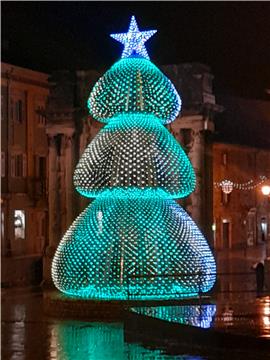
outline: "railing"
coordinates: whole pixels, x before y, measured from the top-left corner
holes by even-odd
[[[150,287],[151,283],[157,286],[164,279],[171,279],[170,283],[179,284],[179,290],[181,285],[182,289],[179,293],[175,292],[173,297],[169,292],[166,295],[163,288],[163,298],[167,297],[172,299],[174,298],[181,299],[189,297],[196,297],[201,302],[203,297],[209,295],[213,296],[225,294],[229,294],[230,295],[235,294],[254,293],[258,292],[258,285],[256,281],[256,274],[254,270],[253,272],[230,272],[210,273],[206,274],[201,272],[191,273],[163,274],[135,275],[129,275],[127,279],[127,296],[129,300],[131,300],[141,296],[146,298],[155,297],[154,295],[146,292],[142,292],[142,288],[146,289]],[[203,292],[203,282],[206,276],[210,279],[216,277],[215,283],[212,289],[208,292]],[[182,290],[189,287],[193,289],[189,291],[184,291]],[[158,292],[156,289],[156,297],[158,300]],[[190,282],[190,286],[184,284]],[[137,286],[138,291],[134,292]]]

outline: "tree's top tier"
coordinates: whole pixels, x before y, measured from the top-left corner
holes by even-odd
[[[88,102],[90,113],[94,118],[102,122],[108,123],[112,117],[123,114],[148,114],[154,115],[164,124],[170,123],[176,118],[180,111],[181,105],[181,100],[176,90],[170,81],[155,65],[150,62],[148,54],[144,44],[151,37],[156,33],[156,30],[140,31],[134,16],[132,16],[129,28],[127,33],[112,34],[110,36],[124,45],[122,59],[112,66],[99,80],[94,87],[90,95]]]
[[[122,59],[115,63],[98,81],[95,85],[91,93],[88,101],[88,105],[90,113],[94,118],[102,122],[108,123],[112,117],[126,113],[139,113],[155,115],[164,124],[170,123],[176,118],[180,111],[181,105],[181,100],[175,88],[169,79],[150,61],[137,55]]]

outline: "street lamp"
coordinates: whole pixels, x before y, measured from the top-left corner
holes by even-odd
[[[269,229],[267,229],[266,240],[266,258],[264,262],[265,268],[265,274],[266,272],[265,280],[265,284],[269,289],[270,285],[270,233]],[[266,203],[266,207],[268,210],[269,203],[268,205],[268,200],[270,200],[270,185],[264,185],[261,187],[261,191],[264,196],[265,196]],[[267,220],[268,226],[270,226],[269,222],[270,218],[269,213],[268,216],[268,222]]]
[[[264,185],[263,187],[262,185],[261,191],[263,195],[268,196],[270,195],[270,185]]]

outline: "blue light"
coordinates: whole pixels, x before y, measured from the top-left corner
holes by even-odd
[[[200,305],[193,305],[175,306],[177,305],[169,306],[141,307],[137,307],[130,309],[133,311],[142,315],[148,316],[156,318],[170,322],[188,325],[202,328],[206,329],[211,327],[213,323],[213,318],[216,312],[216,305],[210,304],[204,304]]]
[[[132,56],[140,56],[144,58],[149,59],[149,57],[144,43],[158,31],[156,30],[144,31],[140,32],[136,21],[135,16],[132,16],[128,32],[127,33],[123,33],[111,34],[110,36],[116,40],[124,44],[124,49],[122,54],[122,58],[126,58]]]

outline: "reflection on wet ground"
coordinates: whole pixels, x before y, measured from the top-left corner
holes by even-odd
[[[146,307],[142,307],[132,308],[131,310],[139,314],[152,317],[171,322],[193,326],[203,328],[210,328],[213,323],[213,318],[216,312],[216,305],[204,304],[202,305],[166,306]]]
[[[56,320],[46,317],[43,313],[42,292],[6,290],[2,295],[2,360],[19,360],[23,359],[30,360],[45,360],[49,359],[62,360],[106,360],[135,360],[148,359],[157,360],[176,359],[187,360],[242,359],[237,353],[228,357],[223,353],[217,356],[213,354],[201,355],[200,350],[196,350],[193,355],[186,350],[176,355],[169,354],[164,351],[143,346],[138,343],[130,343],[125,336],[122,323],[98,323]],[[243,328],[258,332],[258,336],[270,336],[270,297],[257,298],[253,296],[250,301],[246,301],[245,306],[237,301],[220,300],[216,305],[195,305],[187,307],[182,306],[147,308],[141,308],[140,311],[147,311],[158,317],[185,324],[207,328],[214,324],[215,327],[222,326],[230,330]],[[243,316],[243,311],[251,316]],[[257,359],[251,354],[250,359]],[[246,323],[242,326],[245,318]]]
[[[132,308],[133,311],[142,315],[149,316],[163,320],[176,323],[194,326],[202,328],[211,328],[233,333],[248,335],[270,339],[270,299],[269,295],[264,297],[251,299],[244,304],[240,300],[236,302],[235,301],[225,302],[220,300],[217,305],[211,304],[176,306],[136,307],[138,308]]]
[[[2,297],[2,360],[54,360],[136,360],[167,360],[171,359],[188,360],[204,360],[209,359],[204,357],[184,354],[182,355],[173,355],[165,354],[162,350],[148,349],[139,344],[129,343],[125,342],[124,337],[123,324],[119,323],[97,323],[73,321],[56,321],[44,316],[42,306],[42,295],[40,292],[34,293],[19,293],[7,291]]]

